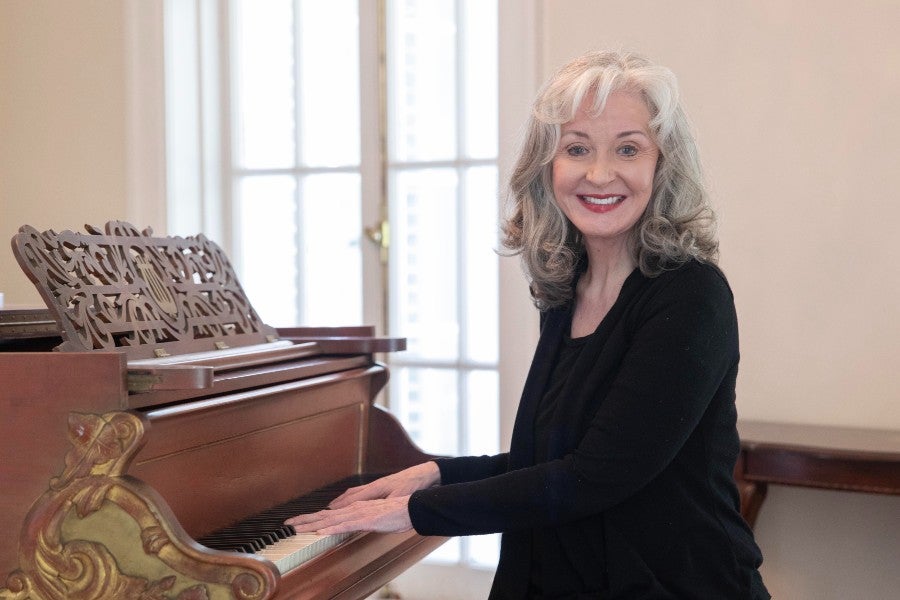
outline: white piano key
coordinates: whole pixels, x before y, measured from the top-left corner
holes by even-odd
[[[289,571],[349,538],[352,534],[348,533],[329,535],[322,535],[311,533],[300,533],[277,542],[257,552],[256,555],[269,560],[274,563],[281,573]]]

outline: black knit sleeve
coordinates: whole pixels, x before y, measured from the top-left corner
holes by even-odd
[[[474,481],[498,475],[506,471],[508,463],[508,454],[504,453],[492,456],[470,456],[436,459],[440,471],[442,484],[449,484]]]

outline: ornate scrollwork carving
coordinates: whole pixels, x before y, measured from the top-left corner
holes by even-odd
[[[73,447],[66,456],[64,472],[52,479],[48,490],[32,507],[21,533],[19,551],[19,569],[10,574],[0,593],[0,600],[122,599],[127,600],[208,600],[220,599],[264,600],[274,593],[278,577],[272,565],[261,560],[207,550],[190,541],[155,490],[125,474],[132,459],[141,446],[145,425],[141,417],[131,412],[113,412],[102,415],[70,414],[69,433]]]
[[[130,358],[148,358],[163,352],[172,353],[215,349],[217,345],[237,346],[264,342],[275,331],[263,323],[248,300],[227,257],[220,247],[202,235],[187,237],[153,237],[150,228],[141,231],[126,222],[112,221],[106,224],[105,233],[96,227],[86,226],[87,233],[40,231],[25,225],[13,239],[13,250],[22,268],[34,283],[59,322],[64,341],[59,349],[77,351],[101,349],[126,351]]]

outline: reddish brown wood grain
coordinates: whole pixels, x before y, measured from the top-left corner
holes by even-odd
[[[745,421],[738,424],[741,441],[741,454],[735,469],[735,477],[741,492],[742,513],[749,524],[753,525],[765,497],[768,484],[774,484],[881,494],[900,495],[900,431]]]
[[[49,479],[61,473],[69,446],[67,424],[70,411],[97,413],[123,408],[126,401],[124,354],[112,353],[97,355],[92,353],[0,352],[0,527],[4,541],[0,542],[0,578],[18,564],[16,555],[19,533],[30,506],[47,488]]]
[[[128,472],[139,488],[166,504],[163,511],[172,521],[173,529],[186,531],[190,539],[326,484],[356,473],[393,471],[434,458],[416,447],[394,416],[372,403],[389,378],[385,367],[372,361],[371,355],[312,356],[271,365],[253,364],[217,373],[211,386],[202,390],[161,390],[144,394],[127,393],[128,364],[123,353],[0,352],[0,374],[4,382],[0,439],[3,460],[0,469],[2,523],[6,531],[21,531],[29,505],[47,489],[50,479],[61,472],[69,444],[66,427],[70,411],[101,413],[118,409],[139,409],[148,423],[142,447]],[[281,577],[275,598],[365,598],[445,541],[408,532],[400,534],[361,534]],[[0,565],[6,574],[17,568],[17,538],[11,535],[0,547]],[[231,565],[227,558],[216,555],[213,564]]]

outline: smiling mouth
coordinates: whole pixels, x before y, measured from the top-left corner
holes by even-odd
[[[618,203],[624,201],[625,196],[621,195],[604,195],[600,196],[590,195],[579,195],[578,198],[583,202],[590,205],[599,206],[610,206]]]

